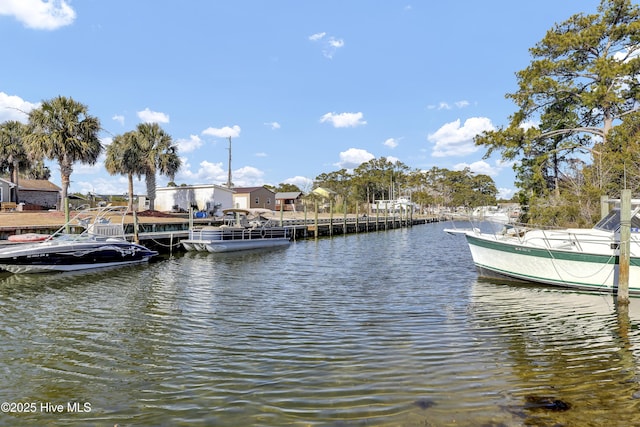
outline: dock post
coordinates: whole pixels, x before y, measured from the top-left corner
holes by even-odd
[[[308,229],[307,224],[308,226],[308,216],[307,218],[308,208],[307,202],[305,199],[304,208],[304,237],[307,238]]]
[[[619,275],[619,280],[617,292],[617,300],[618,304],[623,305],[629,304],[629,278],[630,256],[630,237],[631,215],[631,189],[622,189],[621,194],[620,219],[620,236]]]
[[[280,221],[279,226],[282,227],[283,225],[283,219],[284,209],[283,211],[284,204],[283,200],[281,200],[280,207]]]
[[[347,234],[347,201],[345,196],[344,201],[344,205],[343,224],[343,234]]]
[[[139,239],[138,228],[138,220],[137,213],[135,210],[132,212],[133,216],[133,222],[134,222],[133,226],[134,230],[133,229],[134,235],[134,241],[137,245],[138,244],[140,243]]]
[[[315,212],[314,225],[315,225],[314,236],[315,239],[318,239],[318,205],[317,200],[314,200],[314,208]]]
[[[333,200],[330,200],[330,214],[329,236],[332,237],[333,235]]]
[[[385,228],[384,226],[385,231],[388,230],[388,203],[389,202],[385,201],[385,212],[384,216],[385,224]]]

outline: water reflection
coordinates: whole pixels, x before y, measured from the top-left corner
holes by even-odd
[[[89,414],[0,414],[0,425],[195,425],[406,426],[633,425],[639,396],[637,380],[639,301],[633,298],[628,313],[617,310],[610,296],[580,294],[533,286],[513,286],[478,280],[463,239],[442,233],[445,224],[293,243],[286,251],[255,252],[222,256],[193,253],[146,265],[95,273],[21,276],[0,275],[0,399],[54,402],[90,401],[93,409]]]
[[[638,411],[638,326],[640,310],[634,299],[628,310],[617,310],[612,296],[584,294],[534,286],[497,284],[487,281],[479,281],[474,285],[472,318],[475,329],[489,340],[503,342],[504,360],[514,376],[508,395],[511,402],[501,406],[521,419],[527,425],[634,425]]]

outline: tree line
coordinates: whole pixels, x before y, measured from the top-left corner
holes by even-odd
[[[352,171],[344,169],[318,175],[314,181],[314,187],[323,187],[333,191],[347,206],[347,210],[354,211],[359,203],[373,203],[377,200],[391,200],[404,197],[423,207],[464,207],[468,209],[473,207],[496,204],[498,191],[492,178],[483,174],[475,174],[468,168],[457,171],[452,171],[445,168],[433,167],[428,170],[412,169],[400,161],[393,162],[382,156],[361,164]]]
[[[133,179],[144,177],[151,209],[155,209],[156,175],[166,175],[172,182],[181,165],[178,150],[171,137],[156,123],[141,123],[133,130],[113,137],[113,142],[105,148],[97,137],[101,129],[99,119],[90,115],[87,106],[70,98],[60,96],[43,102],[41,106],[28,113],[28,124],[10,120],[0,124],[0,171],[8,172],[11,182],[18,184],[21,170],[26,177],[49,180],[50,172],[44,164],[45,159],[57,161],[61,176],[61,210],[68,205],[68,190],[75,163],[95,164],[101,154],[105,151],[105,168],[112,175],[120,174],[128,177],[128,188],[130,209],[134,200]],[[459,206],[471,207],[496,203],[497,190],[492,179],[486,175],[475,175],[468,168],[461,171],[455,171],[434,167],[429,171],[412,170],[400,161],[392,162],[383,157],[365,162],[350,172],[345,169],[319,175],[314,179],[314,186],[322,186],[333,191],[353,206],[358,203],[408,196],[415,202],[424,205]],[[279,184],[277,191],[299,191],[298,187],[288,184]]]
[[[155,197],[156,174],[166,175],[172,179],[180,168],[181,164],[177,148],[172,139],[157,123],[140,123],[135,130],[114,137],[112,143],[105,148],[98,137],[101,128],[99,119],[89,114],[87,106],[68,97],[60,96],[42,102],[41,106],[29,112],[27,123],[11,120],[0,124],[0,171],[8,171],[11,183],[18,184],[21,170],[26,171],[25,176],[36,179],[49,179],[51,173],[44,164],[44,159],[56,161],[59,167],[61,176],[61,204],[57,207],[68,214],[68,190],[75,163],[94,165],[105,150],[105,168],[112,175],[121,174],[129,177],[129,199],[130,209],[134,198],[133,189],[133,176],[145,177],[148,198],[152,210]],[[20,200],[17,193],[16,201]]]

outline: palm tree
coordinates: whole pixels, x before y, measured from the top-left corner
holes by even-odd
[[[100,129],[99,119],[88,114],[88,107],[70,98],[59,96],[50,100],[44,101],[40,107],[31,111],[29,117],[31,132],[25,139],[28,152],[38,157],[43,157],[53,160],[57,160],[60,168],[62,189],[60,211],[64,205],[65,214],[68,220],[69,215],[67,194],[74,163],[79,162],[94,165],[103,149],[98,136]]]
[[[133,185],[133,176],[136,175],[140,176],[146,172],[142,167],[141,152],[138,145],[138,134],[134,130],[121,135],[115,136],[111,144],[107,147],[106,151],[105,168],[111,175],[120,174],[126,174],[128,178],[129,205],[129,210],[133,210],[133,200],[134,196]]]
[[[154,204],[156,192],[156,173],[168,176],[172,182],[181,165],[181,161],[177,153],[177,146],[173,145],[171,136],[166,133],[157,123],[140,123],[137,127],[137,140],[140,151],[141,167],[144,172],[147,191],[147,196],[149,200],[149,209],[154,211]]]
[[[6,121],[0,125],[0,170],[6,169],[9,173],[10,180],[15,186],[14,200],[9,200],[19,203],[19,192],[18,188],[19,184],[19,173],[20,167],[30,167],[30,162],[24,144],[24,138],[26,134],[27,126],[19,121]]]

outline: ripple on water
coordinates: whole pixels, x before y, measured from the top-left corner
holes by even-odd
[[[617,315],[610,298],[528,286],[513,286],[477,280],[464,239],[442,233],[442,225],[296,242],[288,250],[216,255],[188,254],[145,265],[96,273],[68,275],[0,276],[0,344],[4,345],[0,363],[1,398],[20,396],[37,401],[87,400],[95,410],[87,417],[69,420],[128,425],[391,425],[595,425],[605,419],[610,425],[634,421],[637,405],[638,320],[633,303],[627,328]],[[556,412],[530,402],[569,402],[570,409]],[[40,418],[26,416],[9,419],[27,424]]]

